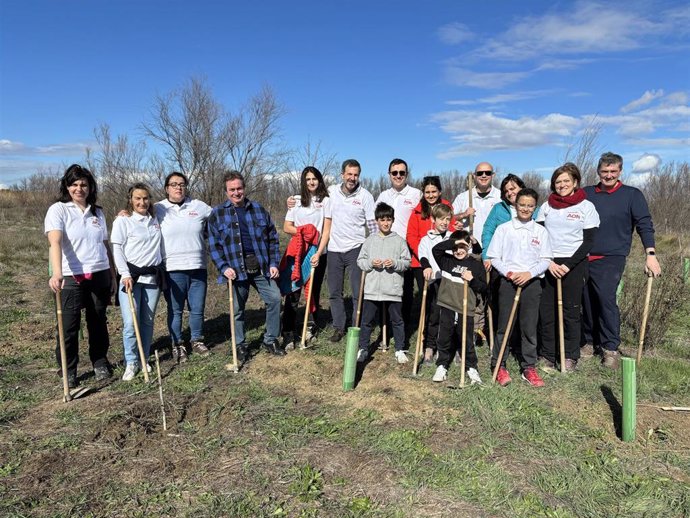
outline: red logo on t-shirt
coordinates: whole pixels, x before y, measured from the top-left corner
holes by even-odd
[[[92,217],[91,220],[92,226],[99,227],[100,227],[100,223],[98,218],[96,217]]]
[[[351,204],[354,205],[361,206],[362,204],[361,200],[355,199],[351,201]]]
[[[415,204],[412,200],[406,199],[404,201],[404,205],[410,206]]]
[[[566,219],[569,220],[577,220],[577,221],[581,220],[581,216],[580,213],[576,212],[571,212],[567,214]]]
[[[538,238],[537,237],[533,237],[531,241],[531,245],[534,246],[540,246],[540,242]]]
[[[188,214],[190,217],[195,217],[199,215],[199,213],[195,211],[189,211]]]

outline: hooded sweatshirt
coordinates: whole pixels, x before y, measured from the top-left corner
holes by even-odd
[[[409,268],[410,262],[410,253],[406,241],[392,231],[385,236],[378,232],[367,237],[362,247],[357,260],[358,267],[366,274],[364,293],[365,300],[402,302],[403,289],[403,272]],[[389,268],[373,268],[372,261],[376,259],[393,259],[393,266]]]
[[[449,240],[445,240],[433,246],[432,253],[441,270],[441,280],[438,293],[437,304],[458,313],[462,313],[463,307],[464,279],[460,276],[465,270],[470,270],[473,276],[469,284],[467,307],[467,314],[472,315],[476,305],[476,294],[484,294],[487,290],[487,285],[485,279],[485,271],[482,263],[468,255],[465,259],[458,259],[453,255],[447,254],[447,251],[452,250],[455,242]],[[480,253],[481,249],[477,245],[473,245],[473,253]]]

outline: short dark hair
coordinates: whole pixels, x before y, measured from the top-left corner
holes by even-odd
[[[361,166],[359,162],[355,159],[346,159],[342,164],[341,168],[341,172],[344,173],[347,167],[354,167],[358,168],[361,173]]]
[[[597,172],[603,166],[614,164],[619,164],[622,171],[623,165],[623,159],[620,155],[610,152],[606,152],[601,155],[598,163]]]
[[[178,176],[184,179],[185,185],[188,185],[188,179],[186,175],[180,172],[174,171],[173,171],[166,176],[164,184],[164,187],[167,187],[172,177]]]
[[[578,167],[572,162],[567,162],[561,166],[556,169],[552,175],[550,183],[551,192],[555,192],[555,184],[558,177],[564,173],[567,173],[570,177],[576,184],[576,191],[579,187],[581,182],[581,174]]]
[[[400,164],[404,165],[407,172],[409,172],[408,167],[408,165],[405,160],[399,158],[395,158],[389,163],[388,170],[389,172],[394,165],[400,165]]]
[[[376,220],[384,218],[389,218],[394,219],[394,209],[389,205],[383,202],[376,205],[375,212],[375,218]]]
[[[226,171],[223,178],[223,186],[227,185],[228,182],[236,180],[241,180],[243,188],[245,185],[245,180],[242,174],[238,171],[234,170]]]
[[[101,208],[96,204],[97,200],[97,186],[95,178],[90,170],[78,164],[72,164],[67,168],[60,181],[59,189],[60,189],[57,201],[65,203],[73,201],[67,188],[78,180],[85,180],[88,184],[89,192],[86,198],[86,203],[91,206],[94,217],[96,214],[95,208]]]
[[[518,193],[516,197],[516,204],[521,197],[530,197],[534,198],[536,204],[537,202],[538,204],[539,196],[537,192],[537,191],[531,188],[522,188]]]
[[[456,230],[449,236],[449,240],[453,243],[453,251],[461,247],[455,244],[455,241],[461,240],[467,243],[471,246],[472,242],[471,241],[471,236],[469,232],[465,230]]]
[[[501,198],[504,202],[508,203],[507,199],[505,195],[505,189],[508,183],[512,182],[516,184],[520,189],[524,189],[525,185],[524,181],[516,175],[512,174],[508,174],[502,181],[500,187],[501,194]]]
[[[154,216],[154,208],[153,203],[151,199],[152,197],[151,190],[146,183],[138,182],[131,185],[128,190],[127,199],[127,208],[130,212],[130,214],[133,212],[132,197],[134,190],[144,190],[148,193],[150,203],[147,211],[149,215]]]

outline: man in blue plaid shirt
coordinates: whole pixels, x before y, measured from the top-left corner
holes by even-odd
[[[278,266],[280,261],[279,240],[275,226],[268,211],[256,202],[246,198],[244,192],[244,178],[238,171],[232,171],[225,174],[224,179],[225,189],[228,200],[214,208],[208,220],[209,245],[211,257],[221,275],[217,278],[220,285],[226,278],[233,280],[236,343],[238,348],[239,361],[243,362],[246,358],[247,352],[244,330],[244,313],[250,286],[255,287],[266,306],[266,329],[263,340],[264,347],[272,354],[281,356],[286,354],[276,341],[280,333],[280,315],[281,295],[276,281],[279,275]]]

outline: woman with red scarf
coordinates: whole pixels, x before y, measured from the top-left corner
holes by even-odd
[[[588,272],[588,254],[592,247],[595,234],[600,223],[599,216],[593,204],[587,200],[584,190],[580,189],[581,173],[574,163],[566,163],[554,171],[551,180],[551,194],[540,210],[536,221],[544,225],[548,232],[554,257],[549,267],[541,299],[540,312],[542,342],[541,357],[541,368],[545,371],[555,370],[558,355],[556,346],[557,320],[557,279],[561,279],[562,287],[565,347],[565,371],[570,372],[575,370],[580,353],[581,314],[581,299]]]

